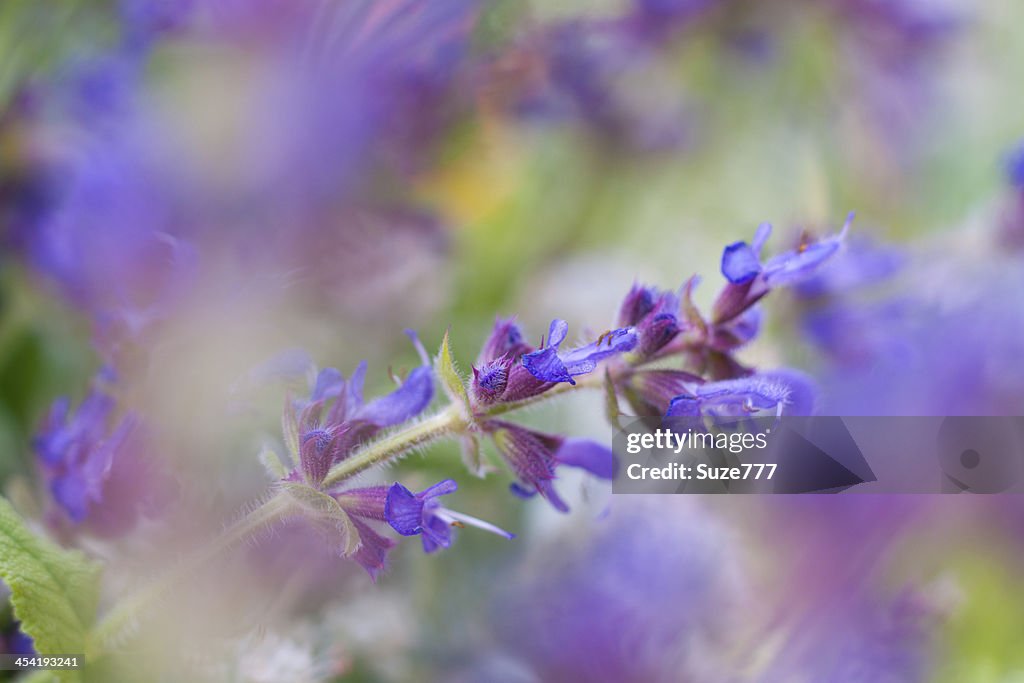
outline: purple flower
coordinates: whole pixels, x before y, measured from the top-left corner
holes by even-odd
[[[637,335],[637,353],[644,358],[652,356],[671,342],[682,329],[678,316],[680,309],[680,298],[678,294],[670,291],[660,291],[655,288],[634,284],[620,308],[619,323],[620,327],[634,327]]]
[[[796,284],[812,276],[840,250],[854,216],[851,212],[839,234],[814,242],[802,242],[796,249],[776,255],[765,262],[761,261],[760,252],[771,231],[771,225],[766,223],[760,225],[751,244],[737,242],[727,246],[722,253],[721,271],[728,283],[714,304],[712,317],[715,324],[728,322],[747,310],[773,288]]]
[[[671,401],[665,414],[666,417],[694,417],[703,415],[722,416],[740,416],[769,411],[779,414],[810,415],[814,407],[814,389],[810,379],[801,373],[790,370],[780,371],[760,373],[743,378],[706,383],[695,386],[691,393],[678,396]]]
[[[793,284],[809,277],[841,247],[853,218],[851,213],[839,234],[816,242],[805,242],[795,249],[775,256],[762,264],[760,260],[760,251],[771,232],[771,225],[766,223],[759,225],[752,243],[738,242],[726,247],[723,253],[721,265],[722,274],[733,284],[745,284],[760,276],[768,288]]]
[[[561,512],[568,512],[568,507],[554,489],[553,481],[556,477],[556,468],[561,465],[581,468],[604,480],[614,477],[615,459],[610,449],[593,441],[547,434],[535,431],[505,421],[491,420],[484,425],[484,429],[490,433],[500,453],[521,482],[512,484],[511,490],[522,497],[530,497],[539,493]]]
[[[94,388],[74,413],[70,413],[70,402],[66,397],[55,401],[33,441],[41,471],[60,513],[57,522],[83,527],[100,536],[115,536],[131,531],[140,515],[151,517],[158,515],[177,493],[176,486],[152,451],[152,443],[147,430],[139,417],[132,413],[125,414],[114,424],[115,403],[112,397]]]
[[[516,678],[499,679],[598,683],[735,680],[726,664],[729,636],[742,621],[758,618],[749,608],[741,608],[748,587],[735,531],[689,496],[616,496],[608,516],[589,526],[583,521],[549,543],[534,563],[519,567],[501,586],[492,617],[502,651],[528,670]]]
[[[457,484],[454,480],[448,479],[415,494],[399,483],[394,483],[388,491],[385,509],[385,520],[402,536],[422,535],[423,552],[430,553],[440,548],[449,548],[452,537],[451,527],[459,527],[467,524],[510,539],[514,538],[514,535],[482,520],[450,510],[442,506],[438,500],[440,496],[449,494],[457,490]]]
[[[297,442],[289,445],[296,450],[302,476],[309,485],[318,487],[332,465],[348,457],[356,447],[382,430],[408,421],[422,412],[434,397],[433,375],[426,352],[413,331],[408,331],[424,364],[412,370],[395,391],[366,403],[363,398],[363,386],[367,365],[365,361],[360,363],[348,382],[335,368],[325,368],[318,373],[308,400],[286,403],[284,420],[287,432],[294,432]],[[333,405],[325,412],[326,403],[333,399]],[[300,476],[297,470],[290,475],[296,480]]]
[[[559,347],[566,337],[569,325],[563,320],[555,319],[550,325],[547,345],[541,349],[522,356],[522,363],[535,377],[547,382],[567,382],[574,385],[575,381],[572,377],[592,372],[601,361],[619,353],[629,351],[636,347],[638,339],[636,330],[631,327],[617,329],[601,335],[597,341],[559,354]]]
[[[521,330],[514,320],[498,318],[490,335],[484,344],[473,370],[473,380],[469,391],[475,405],[485,406],[500,402],[514,402],[538,395],[552,388],[555,384],[536,377],[523,365],[522,356],[535,351],[534,347],[524,342]]]

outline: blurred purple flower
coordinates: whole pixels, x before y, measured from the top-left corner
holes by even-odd
[[[580,468],[602,479],[612,479],[616,465],[614,455],[608,448],[592,441],[542,433],[511,423],[497,420],[489,420],[482,426],[492,437],[500,453],[521,483],[512,483],[511,490],[521,497],[530,497],[539,493],[561,512],[567,512],[569,508],[556,492],[553,485],[557,467],[563,465]]]
[[[603,334],[594,342],[560,353],[558,349],[567,336],[568,324],[563,320],[555,319],[550,325],[547,344],[539,350],[526,354],[522,357],[522,363],[535,377],[546,382],[567,382],[573,385],[577,382],[572,377],[593,372],[599,362],[617,354],[632,350],[637,344],[637,332],[633,327],[620,328]]]
[[[430,553],[442,548],[449,548],[452,538],[452,527],[473,526],[510,539],[514,538],[514,535],[484,521],[443,507],[438,500],[440,496],[452,493],[457,489],[457,482],[448,478],[418,493],[413,493],[399,483],[393,484],[388,491],[385,510],[386,521],[400,534],[404,536],[421,535],[424,552]]]
[[[729,245],[724,249],[721,262],[721,272],[729,283],[716,300],[713,309],[713,323],[718,324],[729,322],[749,309],[772,289],[796,284],[811,277],[838,252],[844,241],[854,216],[851,212],[839,234],[813,242],[802,242],[796,249],[776,255],[765,262],[761,261],[760,252],[771,231],[771,224],[764,223],[759,226],[752,243],[738,242]]]
[[[531,120],[581,123],[596,134],[600,143],[642,152],[679,147],[686,140],[685,117],[678,102],[662,102],[655,106],[640,107],[620,85],[629,78],[641,76],[661,52],[661,48],[697,13],[682,8],[658,7],[656,2],[640,2],[629,11],[609,19],[571,18],[540,27],[508,51],[496,64],[507,71],[509,61],[517,65],[518,79],[509,87],[513,113]]]
[[[14,623],[8,626],[5,633],[0,633],[0,654],[13,655],[30,656],[38,654],[35,649],[33,638],[22,631],[20,627],[20,622],[15,621]]]
[[[176,485],[152,451],[152,442],[145,426],[137,415],[130,413],[123,416],[111,427],[115,404],[112,397],[94,388],[74,413],[70,414],[70,401],[65,398],[55,401],[33,440],[40,468],[49,490],[60,511],[59,523],[82,527],[100,536],[113,536],[126,533],[134,527],[140,515],[151,517],[158,515],[177,494]]]
[[[932,679],[932,651],[936,644],[936,628],[948,615],[950,596],[942,594],[944,586],[905,590],[888,602],[873,597],[861,588],[843,593],[826,596],[825,602],[811,609],[804,622],[790,637],[765,675],[765,680],[783,680],[798,674],[817,680],[839,683],[857,683],[863,681],[898,681],[908,683],[923,683]]]
[[[692,501],[668,496],[656,504],[645,497],[624,497],[612,506],[610,516],[589,529],[573,526],[572,539],[556,538],[537,559],[514,576],[496,600],[492,620],[503,655],[515,657],[528,667],[534,680],[595,683],[629,681],[730,680],[719,648],[733,640],[745,587],[731,530]]]
[[[1020,189],[1024,188],[1024,142],[1020,142],[1006,154],[1004,165],[1007,179],[1011,185],[1016,189]]]
[[[861,247],[837,260],[836,283],[829,268],[813,284],[811,295],[801,299],[801,329],[817,346],[825,363],[817,373],[821,390],[823,408],[833,415],[1015,415],[1024,403],[1019,387],[1024,378],[1015,359],[1024,351],[1024,318],[1016,307],[1006,305],[1005,293],[1019,288],[1024,280],[1024,268],[1014,255],[991,244],[981,252],[958,249],[951,255],[907,248],[899,251],[886,247]]]

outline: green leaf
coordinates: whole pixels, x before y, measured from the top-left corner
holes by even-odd
[[[450,351],[449,332],[446,332],[441,345],[435,364],[435,369],[442,382],[446,392],[452,400],[460,403],[465,408],[467,416],[471,414],[468,394],[463,380],[455,364]]]
[[[77,551],[67,551],[32,533],[7,500],[0,496],[0,576],[10,589],[12,606],[23,630],[34,639],[36,649],[42,654],[85,654],[87,635],[94,621],[98,597],[99,567]],[[78,680],[77,670],[65,670],[58,675],[64,680]]]

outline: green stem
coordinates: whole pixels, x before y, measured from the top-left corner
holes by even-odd
[[[386,462],[407,452],[413,448],[427,444],[449,434],[463,430],[468,423],[454,403],[439,413],[381,440],[374,442],[332,467],[321,485],[326,489],[344,480],[379,464]]]

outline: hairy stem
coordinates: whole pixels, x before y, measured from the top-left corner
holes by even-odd
[[[380,440],[369,444],[349,457],[333,466],[323,481],[323,487],[327,488],[372,467],[403,455],[413,448],[427,444],[449,434],[457,432],[465,428],[468,424],[454,404],[437,414]]]

